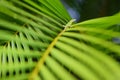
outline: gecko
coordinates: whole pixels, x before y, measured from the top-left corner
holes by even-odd
[[[64,26],[66,28],[64,29],[69,28],[70,28],[74,21],[75,23],[76,19],[73,19],[71,20]]]

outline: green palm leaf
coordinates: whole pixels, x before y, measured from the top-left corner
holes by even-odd
[[[106,17],[95,19],[90,20],[78,23],[74,23],[74,19],[71,18],[59,0],[34,0],[36,1],[28,0],[22,0],[24,1],[16,0],[1,0],[0,3],[0,80],[55,80],[59,79],[64,80],[76,80],[80,79],[91,80],[120,80],[120,67],[119,63],[120,53],[120,46],[111,40],[115,37],[120,37],[120,32],[115,30],[110,26],[114,27],[120,23],[119,18],[120,20],[120,13],[113,16]]]

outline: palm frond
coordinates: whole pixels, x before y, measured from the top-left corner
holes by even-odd
[[[113,30],[112,26],[120,24],[120,13],[112,16],[102,18],[94,19],[78,23],[73,23],[74,19],[71,18],[59,0],[21,0],[23,1],[17,0],[1,0],[0,3],[0,80],[55,80],[59,79],[64,80],[76,80],[80,79],[91,80],[120,80],[120,67],[119,63],[120,53],[120,45],[113,42],[112,39],[120,36],[120,32]]]

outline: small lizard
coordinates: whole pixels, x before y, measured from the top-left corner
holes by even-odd
[[[70,20],[65,26],[64,25],[65,29],[67,28],[70,28],[72,24],[72,23],[76,21],[76,19],[74,19]]]

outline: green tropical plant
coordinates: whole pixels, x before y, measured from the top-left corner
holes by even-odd
[[[116,14],[112,16],[94,19],[78,23],[75,23],[73,18],[72,20],[69,15],[59,0],[0,0],[0,80],[59,80],[57,79],[64,80],[76,80],[80,79],[91,80],[120,80],[120,66],[119,62],[120,54],[120,46],[111,40],[115,37],[120,37],[120,32],[113,29],[115,26],[120,24],[120,13]]]

